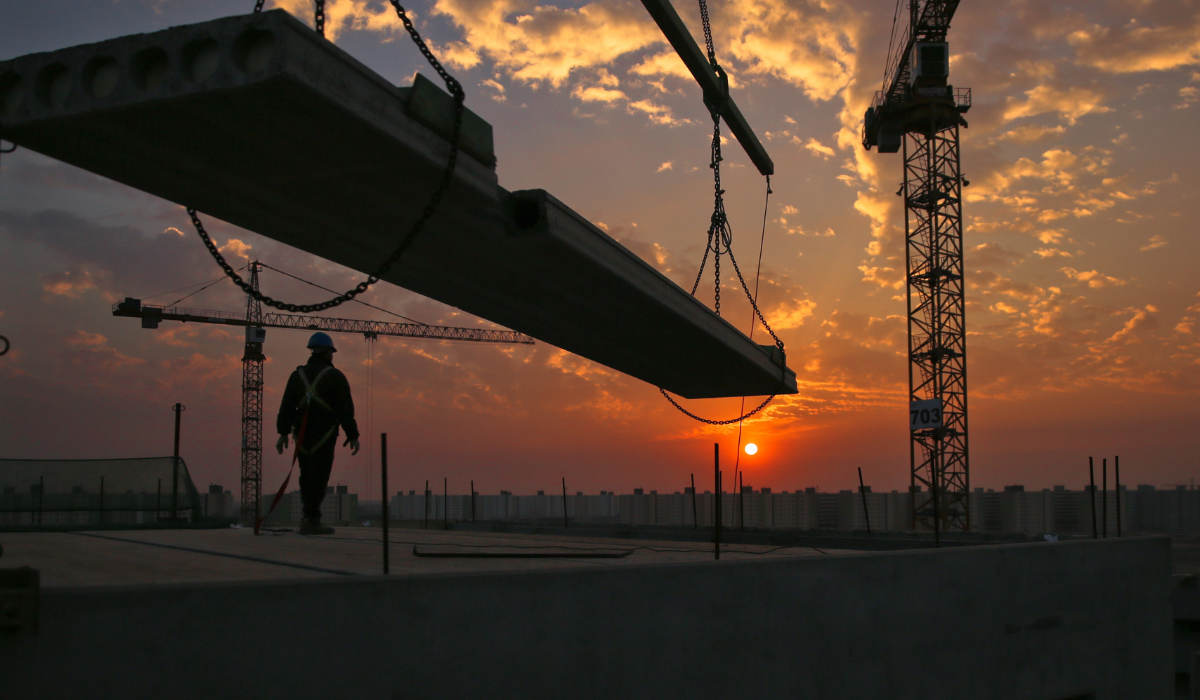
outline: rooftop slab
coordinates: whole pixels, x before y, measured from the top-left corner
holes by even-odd
[[[411,572],[400,576],[350,575],[128,585],[47,585],[37,598],[37,628],[0,635],[0,679],[11,697],[171,698],[488,697],[888,698],[894,700],[1029,698],[1169,698],[1173,681],[1170,551],[1166,538],[1114,539],[837,555],[723,557],[721,562],[653,559],[591,560],[506,569],[514,560],[474,560],[471,570]],[[289,546],[316,554],[326,540],[208,532],[282,557]],[[401,533],[424,547],[443,533]],[[353,555],[336,561],[325,552],[318,561],[353,567]]]
[[[372,271],[393,250],[426,205],[449,156],[450,97],[421,77],[410,88],[397,88],[281,10],[217,20],[0,61],[0,120],[5,140],[248,229],[364,273]],[[384,279],[689,398],[796,393],[795,376],[784,363],[577,213],[542,190],[509,193],[497,183],[490,125],[468,112],[453,185],[417,241]]]
[[[382,536],[379,528],[340,528],[331,536],[308,537],[289,532],[269,532],[256,538],[249,529],[102,531],[59,533],[4,533],[0,537],[4,552],[0,567],[30,566],[39,570],[43,587],[146,584],[168,584],[231,581],[281,580],[373,575],[382,574]],[[389,533],[390,572],[392,576],[631,566],[650,563],[714,562],[711,543],[625,540],[584,537],[402,529]],[[845,552],[801,546],[781,548],[767,545],[723,545],[722,562],[772,557],[834,556]],[[567,555],[560,558],[517,559],[433,558],[413,556],[414,547],[420,552],[553,553]],[[570,553],[630,553],[619,559],[571,558]]]

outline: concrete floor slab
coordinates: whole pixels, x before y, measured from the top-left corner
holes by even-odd
[[[306,537],[290,532],[268,532],[256,538],[250,529],[105,531],[68,533],[7,533],[0,536],[5,552],[0,567],[29,566],[40,570],[44,587],[291,579],[321,576],[375,575],[382,573],[382,534],[378,528],[347,527],[330,536]],[[448,532],[404,529],[389,533],[390,572],[393,576],[629,566],[652,563],[713,562],[711,543],[640,541],[564,536]],[[556,553],[632,552],[621,559],[571,558],[527,559],[426,558],[414,556],[413,547],[422,552],[523,552]],[[761,545],[727,545],[722,548],[722,563],[774,557],[831,556],[845,552],[804,547],[777,547]]]
[[[214,216],[362,272],[372,272],[410,229],[435,188],[449,154],[447,96],[427,81],[398,89],[282,10],[213,21],[0,61],[0,120],[5,140]],[[784,364],[601,230],[541,190],[509,193],[498,185],[491,148],[491,126],[469,113],[453,185],[419,239],[384,279],[690,398],[796,393],[795,376]]]
[[[640,564],[561,563],[557,568],[496,569],[497,561],[475,562],[468,571],[143,585],[46,587],[39,596],[37,630],[0,635],[0,693],[18,697],[327,698],[331,697],[714,698],[888,698],[892,700],[995,700],[1000,698],[1120,700],[1169,697],[1173,683],[1169,545],[1165,537],[1111,539],[843,555],[783,556],[661,563],[647,555]],[[280,557],[291,541],[316,553],[328,543],[233,532],[207,539],[211,547],[272,547]],[[422,544],[460,533],[409,533],[403,537]],[[516,547],[523,536],[487,539]],[[349,533],[333,543],[349,551]],[[179,533],[140,533],[165,540]]]

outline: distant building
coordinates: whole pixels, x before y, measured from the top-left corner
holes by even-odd
[[[223,518],[233,518],[239,515],[231,492],[223,489],[221,485],[210,484],[207,493],[201,493],[203,513],[204,517]]]
[[[328,486],[326,496],[321,505],[322,523],[329,525],[360,525],[358,510],[358,495],[349,493],[347,485]],[[283,495],[275,509],[264,521],[264,526],[275,527],[297,527],[303,518],[303,506],[300,491],[296,490]],[[274,497],[263,498],[263,509],[265,513]]]
[[[726,528],[740,528],[743,517],[747,528],[865,530],[869,520],[871,530],[913,531],[912,509],[914,493],[923,504],[920,486],[905,491],[875,492],[869,488],[829,493],[810,487],[801,491],[776,493],[771,489],[746,486],[743,491],[721,494],[722,525]],[[979,532],[1082,535],[1092,535],[1092,493],[1089,487],[1076,492],[1061,486],[1029,492],[1019,483],[999,490],[976,488],[969,494],[970,528]],[[533,495],[515,495],[508,490],[495,494],[451,495],[410,491],[395,493],[389,500],[389,517],[394,520],[439,522],[490,521],[540,522],[555,526],[563,521],[564,495],[542,491]],[[710,490],[694,494],[689,486],[681,492],[663,493],[638,488],[631,493],[568,494],[565,498],[567,517],[570,522],[616,523],[694,527],[712,527],[717,498]],[[1143,485],[1134,490],[1108,491],[1107,524],[1109,535],[1116,536],[1119,515],[1123,534],[1200,532],[1200,489],[1176,488],[1162,490]],[[325,519],[330,522],[354,521],[357,507],[355,496],[338,491],[325,500]],[[1104,534],[1104,493],[1096,490],[1097,533]],[[291,508],[295,512],[281,517],[299,521],[298,492],[293,503],[281,503],[280,510]]]

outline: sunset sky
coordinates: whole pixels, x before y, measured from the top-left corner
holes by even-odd
[[[973,89],[973,105],[962,133],[964,192],[972,486],[1080,487],[1087,479],[1087,457],[1121,456],[1123,481],[1160,485],[1187,483],[1197,474],[1200,403],[1200,243],[1195,238],[1200,174],[1200,3],[1195,0],[963,0],[949,35],[952,84]],[[833,490],[857,486],[856,466],[876,490],[908,487],[902,202],[896,195],[902,158],[861,149],[862,113],[882,80],[895,0],[709,0],[717,56],[732,76],[733,97],[775,160],[761,277],[763,310],[784,341],[801,393],[780,398],[742,429],[761,451],[742,460],[746,485]],[[214,482],[238,491],[241,330],[165,323],[155,332],[109,313],[112,302],[127,295],[166,304],[190,292],[161,293],[220,276],[179,206],[20,148],[0,161],[0,329],[14,348],[0,360],[0,458],[138,457],[170,454],[173,402],[185,403],[183,452],[198,487]],[[544,188],[681,284],[690,285],[700,261],[711,207],[710,121],[699,91],[639,1],[617,0],[540,4],[527,0],[418,0],[410,8],[419,28],[466,89],[468,106],[494,126],[500,184],[508,189]],[[361,337],[338,335],[336,362],[350,379],[364,432],[389,432],[391,485],[407,491],[449,477],[451,490],[556,492],[564,476],[571,491],[682,490],[693,471],[702,490],[711,487],[711,443],[723,444],[723,463],[733,461],[738,427],[713,429],[678,414],[653,387],[542,343],[531,347],[382,339],[376,345],[373,383],[368,381],[367,346]],[[0,59],[248,12],[253,0],[45,0],[4,3]],[[416,70],[434,78],[385,1],[330,0],[326,35],[395,84],[408,83]],[[350,288],[362,275],[213,219],[209,230],[238,265],[255,258],[330,288]],[[735,141],[725,147],[727,204],[741,267],[754,270],[762,222],[765,184]],[[287,374],[307,356],[305,332],[267,331],[267,444]],[[489,326],[487,322],[385,283],[363,299],[428,323]],[[339,450],[332,480],[378,498],[376,456]],[[244,310],[245,300],[227,280],[183,302],[200,309]],[[264,292],[304,303],[328,296],[267,271]],[[719,418],[737,415],[738,399],[685,402],[691,410]],[[288,464],[272,450],[264,462],[264,490],[274,490]],[[749,333],[750,308],[726,301],[726,316]],[[328,315],[387,319],[363,306],[346,304]],[[681,0],[675,7],[700,38],[699,8]],[[312,22],[306,0],[267,1]],[[729,277],[724,299],[739,293]]]

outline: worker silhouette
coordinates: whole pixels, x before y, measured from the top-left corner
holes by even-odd
[[[359,436],[349,384],[343,373],[332,366],[332,354],[337,351],[330,336],[320,331],[312,335],[307,346],[312,352],[307,364],[298,367],[290,376],[282,400],[277,419],[278,440],[276,446],[279,453],[288,447],[289,434],[296,436],[296,451],[300,469],[299,481],[303,506],[303,519],[299,531],[301,535],[332,534],[334,529],[321,524],[321,504],[325,496],[333,462],[339,424],[345,431],[347,439],[343,446],[350,445],[354,456],[360,451]]]

